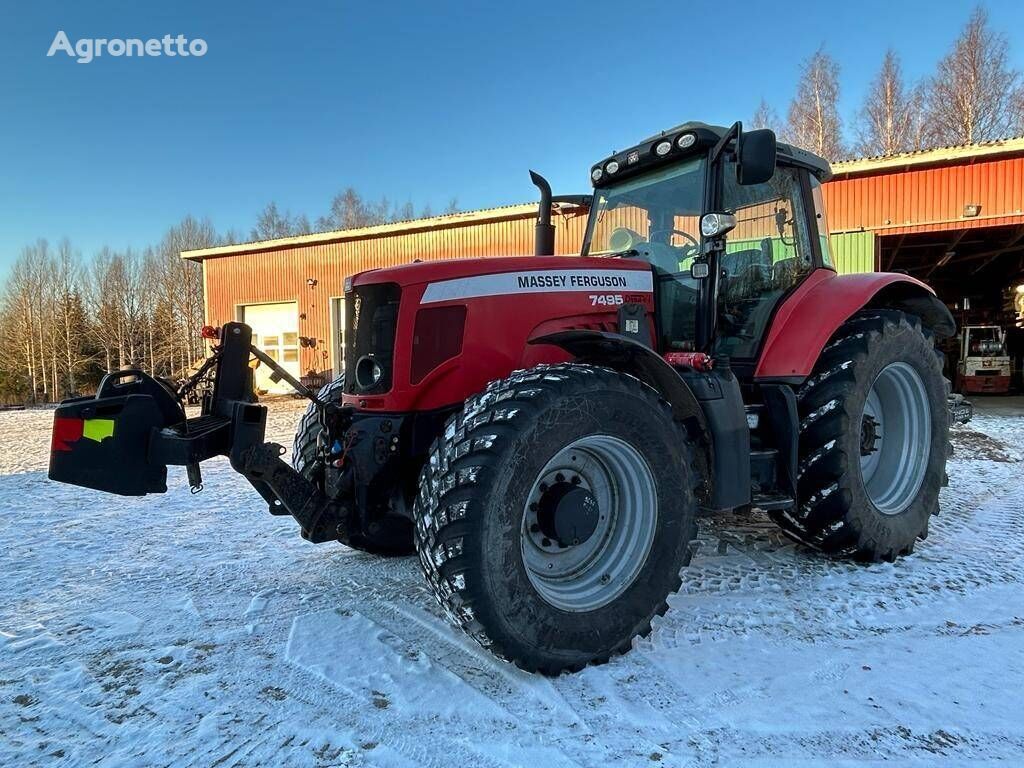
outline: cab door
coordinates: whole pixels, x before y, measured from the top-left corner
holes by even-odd
[[[811,214],[804,202],[809,199],[806,170],[781,165],[767,183],[743,186],[737,183],[734,164],[725,166],[722,207],[736,215],[737,225],[728,235],[725,251],[720,257],[721,275],[718,290],[718,332],[714,350],[737,360],[752,360],[756,358],[776,306],[794,288],[820,263],[811,231]]]

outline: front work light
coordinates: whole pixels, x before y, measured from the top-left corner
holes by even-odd
[[[716,237],[721,236],[729,232],[738,224],[735,215],[728,213],[707,213],[701,219],[701,232],[704,237]]]
[[[598,181],[603,177],[603,172],[601,168],[594,168],[591,174],[591,178],[594,183]]]
[[[606,172],[610,174],[615,174],[619,169],[619,164],[616,160],[611,160],[605,167]]]
[[[679,136],[676,141],[677,146],[681,149],[686,149],[694,145],[696,141],[696,135],[692,133],[684,133]]]
[[[671,150],[672,145],[670,141],[663,141],[658,143],[655,147],[655,154],[660,157],[667,155]]]

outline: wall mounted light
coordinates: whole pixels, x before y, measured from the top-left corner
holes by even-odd
[[[306,280],[307,285],[311,288],[315,287],[318,283],[318,279],[314,278],[311,277]]]

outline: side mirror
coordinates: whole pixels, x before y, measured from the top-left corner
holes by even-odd
[[[739,145],[737,168],[737,182],[742,185],[751,185],[764,183],[770,180],[774,174],[776,165],[777,143],[775,133],[769,129],[760,129],[742,133]]]

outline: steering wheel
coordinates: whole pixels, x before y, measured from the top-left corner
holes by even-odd
[[[668,235],[679,235],[689,241],[690,244],[685,244],[681,246],[671,246],[683,248],[684,257],[689,255],[690,249],[699,250],[700,244],[697,239],[687,232],[672,228],[665,228],[667,229],[651,230],[648,235],[648,241],[653,242],[656,236],[665,234]]]

